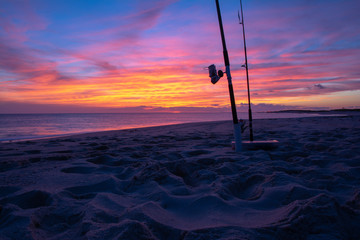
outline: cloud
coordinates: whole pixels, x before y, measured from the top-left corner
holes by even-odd
[[[9,45],[12,43],[6,44],[4,42],[0,37],[0,70],[7,72],[17,74],[16,80],[21,80],[27,82],[31,82],[35,83],[44,80],[45,78],[49,81],[54,81],[59,80],[68,79],[69,77],[60,73],[60,72],[56,70],[56,63],[52,61],[44,59],[40,56],[33,50],[26,47],[21,44],[15,44]]]
[[[321,84],[316,84],[315,83],[314,88],[319,89],[325,89],[325,87]]]
[[[85,12],[71,11],[57,20],[55,12],[45,12],[49,20],[34,11],[41,6],[27,6],[33,13],[20,16],[22,12],[13,6],[11,13],[0,16],[4,20],[0,24],[0,69],[1,95],[8,101],[25,101],[35,103],[58,104],[72,104],[86,106],[134,107],[145,106],[152,108],[165,107],[206,107],[215,104],[217,108],[227,108],[229,104],[226,77],[215,85],[210,84],[207,71],[202,69],[214,62],[220,70],[224,68],[221,44],[214,5],[202,5],[195,1],[135,1],[126,3],[127,10],[121,1],[117,6],[119,11],[114,11],[110,14],[97,11],[95,15]],[[324,5],[317,3],[307,5],[302,1],[258,1],[247,2],[246,21],[251,93],[254,103],[264,102],[282,103],[290,98],[311,96],[360,89],[358,82],[360,78],[359,59],[360,52],[357,13],[348,1],[342,4],[332,1]],[[230,2],[224,2],[223,14],[234,86],[237,101],[246,103],[246,78],[244,70],[241,66],[244,62],[240,27],[230,11],[226,12],[226,6],[233,11]],[[335,12],[337,6],[343,10]],[[338,27],[335,32],[331,26]],[[342,20],[336,23],[335,18]],[[12,20],[19,18],[18,22]]]
[[[21,4],[15,1],[3,1],[0,11],[1,11],[0,18],[0,29],[4,30],[0,32],[0,36],[5,37],[12,42],[22,43],[28,40],[29,38],[27,33],[30,31],[40,31],[46,29],[49,24],[47,20],[36,13],[36,10],[33,6],[30,1],[24,0],[26,1],[21,1]]]

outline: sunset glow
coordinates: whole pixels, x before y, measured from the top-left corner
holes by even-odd
[[[165,108],[214,108],[225,109],[230,106],[226,78],[222,78],[215,86],[211,84],[206,67],[214,63],[219,70],[224,68],[220,38],[214,1],[169,0],[123,1],[17,0],[2,0],[0,6],[0,113],[39,111],[65,112],[75,107],[97,112],[101,108],[119,111],[131,108],[147,110]],[[360,107],[360,18],[358,13],[360,2],[353,0],[337,1],[333,0],[325,1],[243,0],[249,64],[252,103],[310,108],[323,107],[327,108]],[[239,1],[220,1],[237,104],[247,103],[245,70],[241,66],[244,62],[241,27],[237,18]]]

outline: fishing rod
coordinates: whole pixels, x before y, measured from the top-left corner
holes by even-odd
[[[244,47],[245,59],[245,64],[247,83],[248,102],[248,108],[249,122],[250,140],[250,141],[254,141],[253,136],[252,117],[252,112],[251,107],[250,92],[249,81],[248,66],[247,55],[246,40],[245,35],[244,18],[242,4],[242,0],[240,0],[241,17],[241,21],[240,18],[239,13],[238,11],[239,22],[242,26],[243,34]]]
[[[232,80],[230,72],[230,63],[226,45],[221,15],[220,8],[218,0],[215,0],[216,2],[217,11],[220,30],[223,49],[224,60],[226,68],[226,73],[228,81],[230,99],[233,118],[234,127],[235,143],[235,151],[240,152],[243,147],[250,150],[261,149],[271,149],[276,148],[280,143],[276,140],[267,140],[253,141],[252,117],[250,96],[250,92],[248,71],[248,67],[246,47],[245,33],[243,13],[242,5],[242,1],[240,0],[241,11],[242,19],[240,23],[243,27],[243,33],[245,56],[245,64],[247,79],[248,100],[249,104],[249,121],[250,137],[250,141],[241,141],[241,126],[237,117],[236,107],[235,100],[232,83]],[[213,84],[216,84],[224,74],[224,72],[220,70],[217,72],[214,63],[208,67],[209,72],[209,76]],[[239,12],[238,14],[239,20],[240,20]]]
[[[215,0],[216,4],[218,19],[221,37],[223,50],[224,61],[226,69],[225,73],[226,73],[227,76],[229,92],[232,112],[233,122],[234,127],[235,147],[236,152],[240,152],[242,148],[241,133],[241,128],[237,115],[236,106],[233,88],[232,81],[232,79],[230,71],[230,63],[228,53],[226,46],[225,36],[224,33],[220,8],[218,0]],[[211,81],[214,85],[223,75],[223,73],[220,69],[217,73],[215,65],[210,65],[208,69],[209,69],[209,76],[211,77]]]

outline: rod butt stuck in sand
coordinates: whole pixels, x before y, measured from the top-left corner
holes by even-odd
[[[233,122],[234,126],[235,148],[236,152],[240,152],[242,149],[241,129],[237,115],[235,99],[233,88],[231,75],[230,70],[230,64],[224,33],[220,8],[218,0],[215,0],[217,11],[219,25],[222,43],[223,49],[224,62],[225,64],[226,70],[225,72],[227,76],[229,92],[232,112]],[[212,83],[214,84],[222,77],[223,73],[223,72],[219,70],[218,74],[216,71],[215,65],[210,65],[209,68],[209,74],[211,78]]]

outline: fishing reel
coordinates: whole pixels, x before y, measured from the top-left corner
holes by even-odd
[[[209,75],[210,79],[211,77],[211,81],[214,85],[215,84],[219,81],[222,76],[223,78],[224,72],[222,70],[216,71],[216,66],[213,64],[208,67]]]

